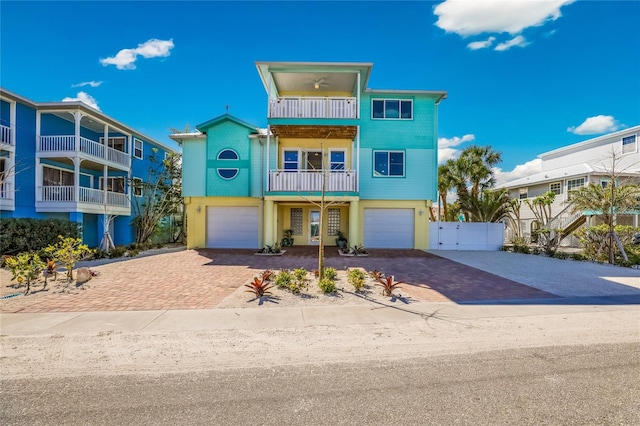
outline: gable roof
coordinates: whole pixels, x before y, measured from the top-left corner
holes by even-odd
[[[257,126],[251,124],[236,117],[229,114],[224,114],[213,118],[203,123],[196,125],[196,129],[204,134],[210,128],[215,126],[223,122],[230,121],[247,128],[253,132],[257,132],[258,130]]]

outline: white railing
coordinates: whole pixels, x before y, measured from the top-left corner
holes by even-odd
[[[13,195],[14,195],[12,188],[12,183],[8,182],[7,182],[0,184],[0,199],[9,200],[13,199]]]
[[[323,177],[326,176],[325,191],[330,192],[355,192],[357,187],[357,176],[356,172],[352,170],[344,171],[328,171],[324,172],[320,171],[294,170],[273,170],[269,172],[269,191],[322,191]]]
[[[74,190],[74,186],[42,186],[42,197],[41,201],[46,202],[75,202]],[[101,190],[83,187],[79,187],[79,203],[83,203],[97,205],[103,205],[105,192]],[[106,200],[107,206],[118,207],[130,207],[129,200],[126,194],[106,191]]]
[[[70,202],[74,201],[74,186],[42,186],[42,195],[41,200],[47,202]]]
[[[11,135],[11,130],[10,126],[0,125],[0,143],[13,145],[12,144]]]
[[[279,98],[269,98],[269,118],[349,118],[353,119],[357,117],[357,103],[355,97],[279,97]]]
[[[129,167],[130,165],[130,156],[126,153],[109,147],[84,137],[80,137],[80,152],[101,159]],[[75,151],[75,136],[71,135],[58,135],[54,136],[40,136],[39,151]]]

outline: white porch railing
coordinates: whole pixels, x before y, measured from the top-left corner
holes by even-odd
[[[323,176],[326,176],[325,192],[355,192],[357,189],[357,172],[352,170],[342,171],[328,171],[324,172],[320,171],[296,170],[273,170],[269,172],[269,191],[284,191],[288,192],[293,191],[311,191],[316,192],[322,190]]]
[[[355,119],[357,116],[357,103],[355,97],[279,97],[279,98],[269,98],[269,118],[350,118]]]
[[[11,134],[11,128],[8,126],[4,125],[0,125],[0,143],[12,145]]]
[[[99,159],[111,161],[111,162],[129,167],[130,165],[130,157],[127,153],[120,151],[83,137],[80,137],[80,145],[79,150],[83,153]],[[43,152],[62,151],[75,151],[75,136],[71,135],[55,135],[51,136],[40,136],[39,151]]]
[[[42,196],[41,201],[46,202],[75,202],[75,195],[74,186],[42,186]],[[104,205],[104,191],[85,187],[79,187],[79,203],[83,203],[95,205]],[[107,191],[106,196],[107,206],[114,207],[130,207],[129,200],[126,194]]]
[[[0,185],[0,199],[9,200],[13,199],[14,194],[11,182],[6,182],[1,184]]]

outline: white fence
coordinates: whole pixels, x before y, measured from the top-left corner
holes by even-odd
[[[504,244],[504,223],[456,222],[431,222],[429,225],[429,248],[432,250],[461,250],[492,251],[499,250]]]

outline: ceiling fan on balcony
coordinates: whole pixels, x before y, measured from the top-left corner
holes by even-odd
[[[329,87],[331,85],[324,79],[326,78],[317,78],[307,83],[310,85],[316,90],[318,90],[321,88]]]

